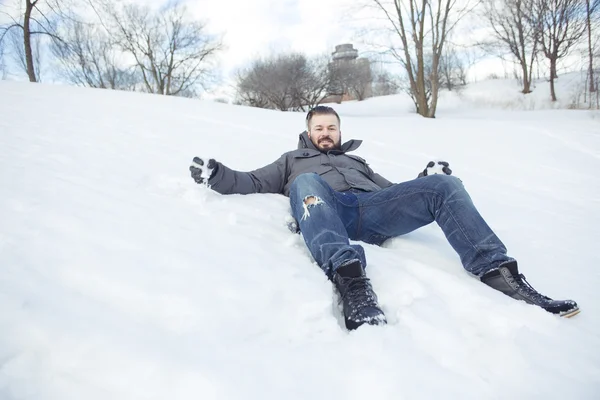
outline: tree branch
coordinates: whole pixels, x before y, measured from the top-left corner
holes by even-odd
[[[4,30],[0,36],[0,42],[1,44],[5,36],[11,28],[18,27],[22,29],[23,29],[23,26],[20,24],[13,24],[5,28],[0,28]]]

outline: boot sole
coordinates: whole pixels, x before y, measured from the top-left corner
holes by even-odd
[[[581,310],[578,308],[571,310],[564,313],[561,313],[560,316],[566,318],[570,318],[580,313]]]
[[[364,325],[378,326],[387,325],[387,319],[379,320],[381,319],[376,319],[369,321],[368,320],[362,321],[357,321],[351,320],[344,318],[347,330],[355,330]]]

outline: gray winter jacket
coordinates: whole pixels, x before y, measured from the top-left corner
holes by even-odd
[[[305,131],[299,135],[298,149],[285,153],[276,161],[268,165],[250,172],[242,172],[233,170],[220,163],[214,175],[208,182],[213,190],[223,194],[279,193],[289,197],[290,187],[296,177],[304,173],[318,173],[335,191],[344,191],[352,188],[367,191],[375,191],[392,185],[392,182],[373,172],[364,159],[347,153],[357,149],[363,141],[351,140],[343,144],[341,150],[331,150],[326,153],[322,152],[315,147]]]

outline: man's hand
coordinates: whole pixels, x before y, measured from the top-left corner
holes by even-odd
[[[217,167],[216,161],[213,159],[208,159],[208,160],[197,157],[194,157],[192,164],[189,168],[192,177],[196,183],[201,184],[207,182],[215,174]]]
[[[452,171],[449,167],[449,163],[445,161],[430,161],[425,169],[420,173],[419,172],[418,178],[430,175],[436,174],[440,174],[451,175]]]

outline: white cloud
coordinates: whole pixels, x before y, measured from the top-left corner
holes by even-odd
[[[373,3],[368,0],[232,0],[228,1],[208,0],[181,0],[186,4],[193,18],[206,21],[209,31],[216,34],[222,34],[226,48],[220,55],[219,69],[224,82],[220,88],[214,92],[213,96],[231,96],[231,91],[229,86],[236,70],[245,66],[256,57],[287,51],[297,51],[310,55],[314,55],[333,52],[336,45],[344,43],[353,43],[361,54],[370,49],[359,36],[357,29],[359,25],[368,28],[369,37],[363,37],[367,43],[377,41],[384,43],[389,41],[378,27],[387,26],[387,21],[382,21],[381,10],[372,10]],[[471,70],[471,76],[481,79],[493,72],[503,76],[505,69],[512,71],[512,65],[504,65],[498,60],[490,57]],[[482,34],[478,31],[485,23],[474,16],[452,38],[452,42],[466,44]],[[159,7],[165,5],[168,0],[122,0]],[[17,0],[0,1],[3,6],[20,4]],[[386,68],[397,72],[398,66],[387,64]],[[0,22],[6,22],[6,16],[0,13]],[[361,7],[361,3],[372,7]]]
[[[209,31],[223,34],[224,42],[227,48],[221,55],[220,64],[223,78],[228,82],[236,70],[243,67],[256,57],[284,51],[298,51],[309,55],[333,52],[335,45],[348,41],[354,32],[344,23],[345,11],[353,2],[349,0],[259,0],[243,1],[239,0],[223,2],[212,0],[186,0],[186,5],[195,18],[206,20]],[[139,2],[157,6],[165,3],[159,0],[138,0]],[[230,94],[226,83],[218,95]]]
[[[236,69],[245,65],[256,56],[290,50],[313,54],[333,51],[335,45],[351,38],[352,32],[342,24],[343,11],[347,5],[353,3],[349,0],[263,0],[219,2],[214,0],[188,0],[186,4],[195,17],[206,20],[211,31],[224,34],[224,41],[227,47],[221,57],[221,65],[226,76]],[[144,2],[157,4],[158,0],[139,0]]]

